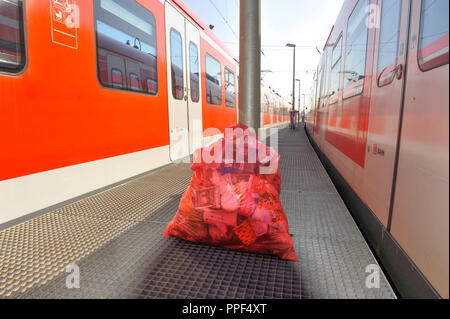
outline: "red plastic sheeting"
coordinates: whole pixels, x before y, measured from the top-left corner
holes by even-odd
[[[164,232],[166,237],[176,237],[188,241],[215,245],[244,251],[276,255],[283,259],[297,261],[297,257],[293,245],[286,216],[280,200],[281,182],[281,176],[278,166],[280,155],[260,142],[254,133],[242,134],[248,127],[236,125],[226,130],[225,137],[206,148],[199,149],[195,152],[191,167],[194,172],[190,185],[182,197],[177,213]],[[228,134],[231,128],[235,134]]]

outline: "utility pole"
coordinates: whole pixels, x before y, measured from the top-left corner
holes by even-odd
[[[295,80],[299,82],[299,86],[298,95],[299,96],[298,101],[298,109],[300,113],[301,107],[301,80],[299,79],[297,79]]]
[[[295,72],[296,54],[296,45],[294,44],[289,43],[285,45],[288,47],[292,47],[293,49],[293,85],[292,102],[292,110],[295,111],[295,88],[296,76]]]
[[[261,127],[261,98],[260,94],[261,90],[261,0],[240,0],[240,59],[239,74],[240,78],[239,85],[239,123],[257,130]]]

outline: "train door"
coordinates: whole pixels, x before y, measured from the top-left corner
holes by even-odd
[[[170,157],[172,161],[179,160],[188,157],[195,148],[201,147],[202,141],[202,126],[201,122],[202,116],[201,105],[200,56],[200,35],[198,30],[191,23],[168,2],[165,3],[166,20],[166,39],[167,61],[168,87],[169,128],[170,138]]]
[[[442,298],[449,298],[449,121],[449,0],[425,0],[412,2],[409,48],[400,141],[398,154],[397,175],[390,227],[391,234]]]
[[[186,60],[188,79],[188,107],[189,129],[190,152],[192,153],[197,149],[202,147],[203,130],[202,119],[202,104],[201,81],[200,36],[199,30],[189,21],[185,19],[186,31]]]
[[[397,0],[382,0],[379,14],[379,19],[380,26],[375,38],[375,56],[373,66],[373,79],[372,84],[369,129],[368,127],[366,166],[365,175],[361,177],[366,181],[364,186],[368,205],[386,228],[388,224],[393,178],[395,174],[394,170],[403,99],[404,77],[408,38],[410,1]]]

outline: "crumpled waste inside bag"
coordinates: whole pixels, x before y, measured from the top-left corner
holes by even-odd
[[[175,216],[164,231],[164,235],[168,237],[174,237],[193,242],[216,245],[227,248],[251,252],[276,255],[283,259],[297,261],[292,239],[289,232],[288,221],[280,201],[281,181],[281,175],[278,166],[280,159],[280,155],[270,148],[261,143],[254,132],[243,134],[248,128],[239,124],[226,129],[225,136],[210,146],[195,151],[191,166],[193,174],[189,187],[183,195]],[[227,132],[236,132],[228,135]]]

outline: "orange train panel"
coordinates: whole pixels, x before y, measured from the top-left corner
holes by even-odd
[[[14,77],[8,76],[0,76],[1,97],[0,120],[0,133],[2,137],[0,141],[0,181],[26,175],[158,147],[169,144],[166,76],[165,31],[164,6],[157,0],[140,1],[155,16],[157,31],[158,75],[159,91],[157,96],[153,96],[106,89],[99,84],[97,74],[93,3],[89,1],[77,1],[80,11],[80,27],[77,32],[78,48],[74,49],[52,42],[51,23],[49,12],[49,2],[27,1],[26,10],[28,64],[23,74]]]
[[[203,38],[201,40],[201,53],[202,73],[201,78],[203,90],[203,129],[206,130],[212,128],[219,129],[221,133],[224,133],[225,128],[237,122],[237,93],[235,97],[235,108],[225,107],[225,90],[224,85],[221,86],[222,94],[222,105],[211,105],[207,103],[206,92],[207,94],[206,85],[206,75],[205,71],[206,61],[205,57],[207,53],[209,54],[219,61],[221,65],[221,83],[223,84],[225,79],[224,76],[224,71],[225,67],[231,70],[236,76],[237,72],[235,65],[230,62],[211,45]],[[207,133],[206,133],[205,136],[212,135]],[[234,83],[237,83],[236,79]]]

